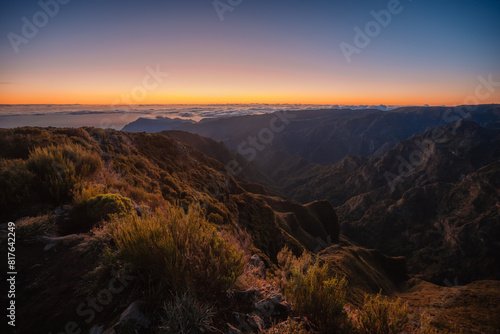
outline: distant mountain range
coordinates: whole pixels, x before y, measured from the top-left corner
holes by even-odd
[[[392,256],[407,256],[410,273],[440,284],[446,279],[458,278],[462,283],[487,278],[500,279],[500,192],[500,105],[482,105],[453,107],[405,107],[391,111],[369,110],[331,110],[297,111],[209,120],[198,123],[180,123],[174,120],[162,119],[155,121],[140,119],[126,126],[125,131],[155,132],[159,129],[176,130],[163,133],[189,145],[224,164],[236,160],[243,171],[238,175],[254,192],[280,194],[303,203],[326,199],[336,208],[343,234],[364,246],[376,248]]]

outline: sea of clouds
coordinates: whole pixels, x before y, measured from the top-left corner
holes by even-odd
[[[201,105],[122,105],[115,106],[105,105],[88,105],[73,104],[69,105],[0,105],[0,128],[7,128],[26,126],[38,126],[71,127],[90,126],[120,129],[125,125],[141,117],[153,118],[160,117],[187,119],[198,121],[209,118],[229,117],[276,112],[280,110],[306,110],[329,109],[366,109],[389,110],[395,109],[401,106],[371,105],[322,105],[300,104],[223,104]]]

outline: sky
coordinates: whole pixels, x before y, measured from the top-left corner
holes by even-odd
[[[105,0],[19,0],[0,2],[0,104],[90,104],[263,103],[428,105],[458,105],[473,101],[480,103],[500,103],[500,1],[412,0],[371,1],[367,0],[220,0],[136,0],[127,1]],[[382,24],[375,21],[372,11],[379,13]],[[488,87],[477,87],[489,79]]]

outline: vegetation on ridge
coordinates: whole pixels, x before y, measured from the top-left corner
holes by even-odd
[[[374,250],[363,249],[336,235],[332,237],[336,244],[315,254],[317,231],[337,231],[338,224],[326,202],[320,204],[325,210],[313,210],[318,204],[306,206],[246,191],[231,177],[227,178],[223,166],[192,149],[162,135],[128,134],[112,130],[84,129],[14,129],[0,131],[0,189],[2,219],[14,219],[30,216],[16,221],[18,237],[19,269],[23,274],[18,297],[20,303],[30,305],[30,309],[19,308],[19,332],[30,332],[36,325],[39,331],[60,331],[71,318],[85,331],[96,325],[112,328],[118,333],[226,332],[233,326],[244,332],[278,333],[337,333],[433,332],[428,327],[439,325],[451,332],[456,328],[432,318],[410,317],[410,312],[421,312],[404,293],[399,301],[392,297],[405,275],[403,260],[388,257]],[[119,313],[134,305],[148,324],[133,318],[120,323]],[[77,313],[89,300],[106,302],[97,304],[92,317],[82,317]],[[369,297],[382,289],[385,296]],[[308,222],[313,222],[317,228],[307,228]],[[369,294],[363,305],[363,293]],[[124,285],[116,290],[117,281]]]

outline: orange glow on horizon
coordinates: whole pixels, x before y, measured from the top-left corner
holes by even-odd
[[[202,95],[196,96],[186,94],[173,96],[152,96],[144,100],[131,103],[127,103],[117,95],[110,94],[88,95],[73,93],[75,94],[64,94],[64,96],[48,96],[44,94],[25,96],[21,94],[18,95],[0,96],[0,104],[62,104],[103,105],[154,105],[195,104],[199,105],[208,104],[299,104],[322,105],[419,105],[438,105],[454,106],[466,104],[471,104],[466,97],[435,98],[429,99],[414,97],[394,97],[388,98],[367,96],[363,98],[351,96],[310,96],[270,95],[241,96],[243,95],[227,96],[206,96]],[[497,95],[485,100],[480,100],[478,104],[496,104],[500,103],[500,99]]]

